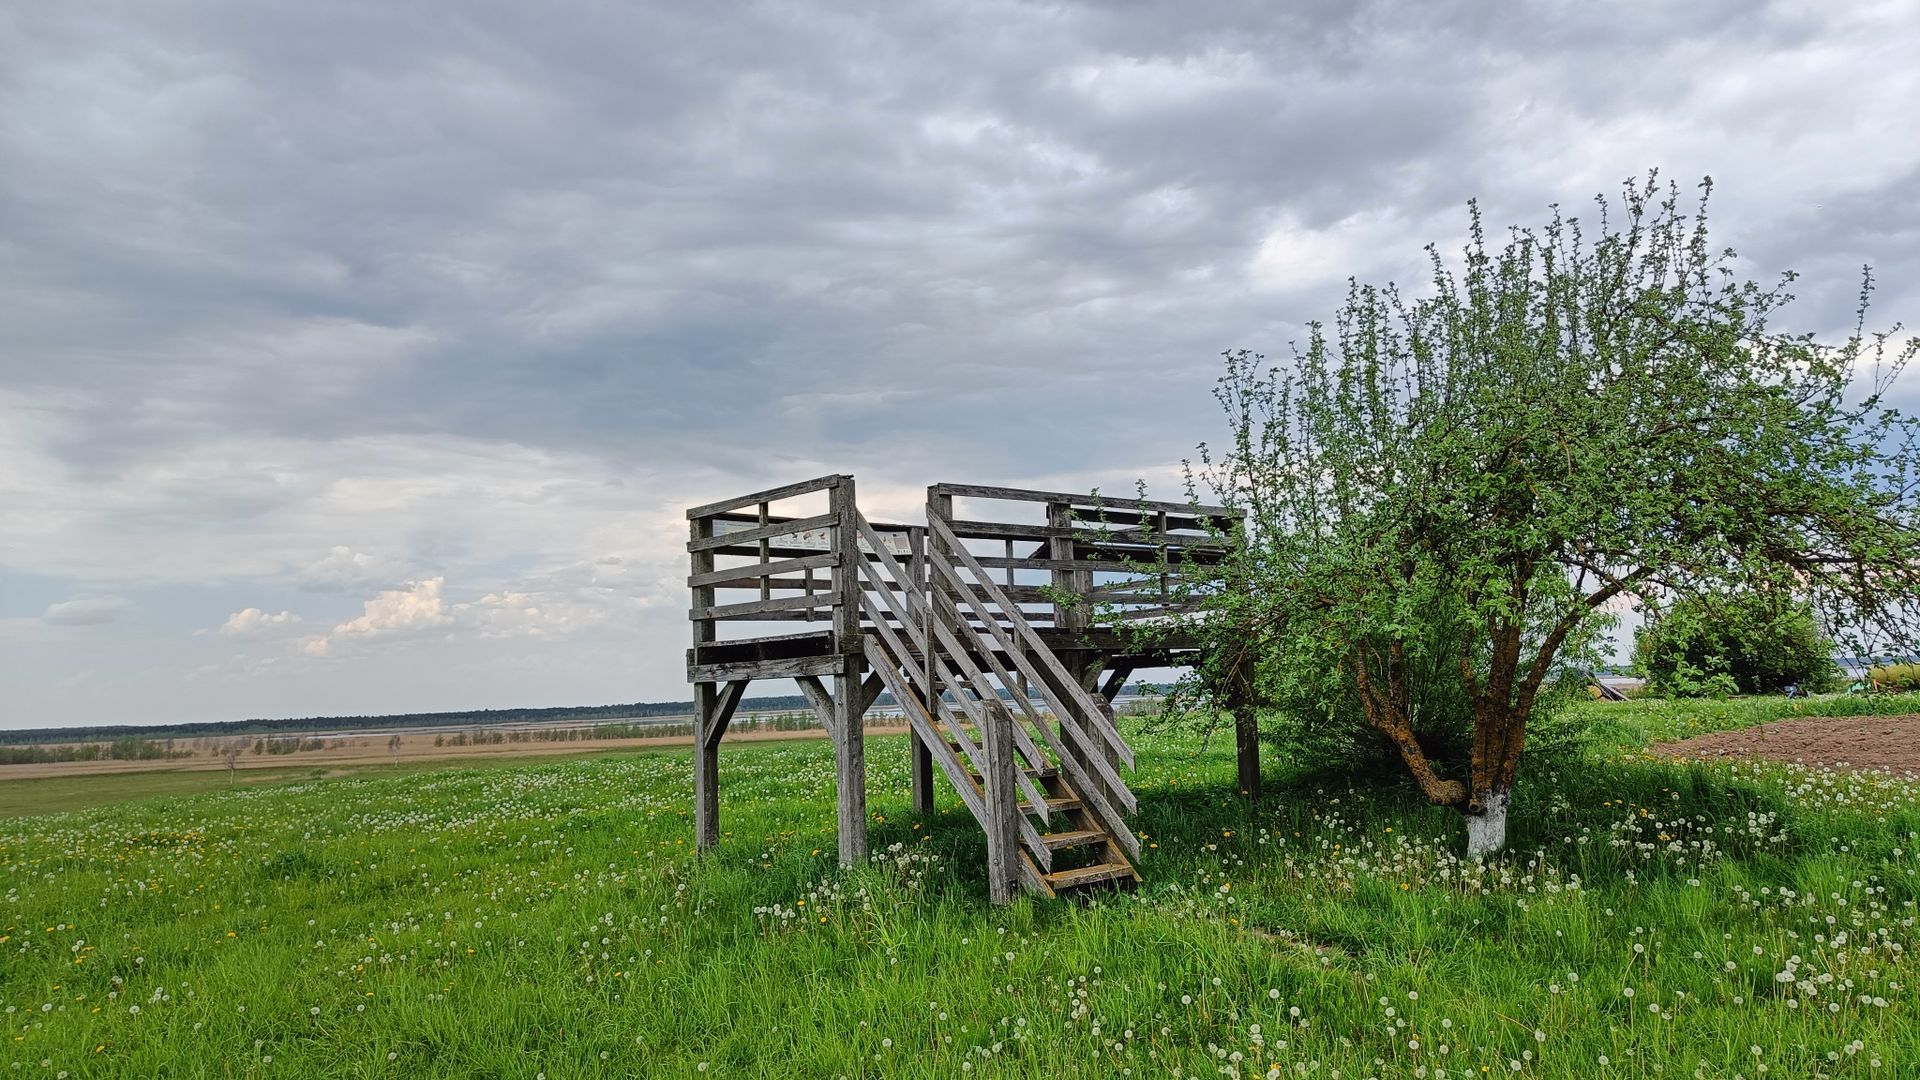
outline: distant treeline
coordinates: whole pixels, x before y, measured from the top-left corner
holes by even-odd
[[[446,726],[482,726],[589,721],[610,721],[691,714],[693,705],[690,700],[590,706],[500,709],[373,716],[344,716],[153,725],[126,725],[0,730],[0,745],[20,745],[51,742],[76,742],[135,738],[144,739],[264,736],[329,731],[423,728]],[[745,699],[740,706],[741,711],[794,711],[808,708],[803,696],[791,695]]]
[[[70,745],[32,746],[11,745],[0,747],[0,764],[38,764],[75,761],[117,760],[157,760],[191,756],[191,751],[174,749],[171,742],[125,736],[108,741],[85,742]]]
[[[11,730],[0,730],[0,746],[18,746],[54,742],[97,742],[106,740],[191,738],[261,737],[321,732],[447,727],[477,727],[594,721],[607,722],[692,714],[693,703],[689,700],[589,706],[522,708],[364,716],[328,716],[269,720],[265,719],[161,725],[109,725]],[[810,708],[805,698],[797,694],[744,699],[738,708],[742,712],[805,712]],[[1128,687],[1129,692],[1164,692],[1165,688],[1139,682]],[[887,707],[895,704],[891,694],[882,693],[874,704]],[[103,752],[92,756],[58,760],[91,760],[109,755]]]

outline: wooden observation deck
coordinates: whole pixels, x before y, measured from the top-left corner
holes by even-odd
[[[961,484],[930,486],[923,524],[870,523],[857,507],[853,476],[832,475],[689,509],[693,642],[687,672],[695,690],[695,827],[701,851],[718,844],[718,749],[736,707],[755,679],[793,679],[819,716],[836,748],[839,861],[850,866],[868,855],[863,715],[884,689],[899,703],[911,732],[913,806],[931,812],[937,767],[987,834],[989,891],[1001,903],[1023,888],[1048,896],[1096,885],[1128,887],[1138,880],[1139,843],[1126,818],[1138,806],[1122,775],[1135,761],[1115,722],[1111,702],[1129,675],[1141,668],[1191,666],[1199,657],[1199,643],[1155,634],[1149,647],[1126,625],[1178,612],[1175,582],[1184,569],[1217,565],[1242,517],[1223,508]],[[1250,714],[1236,716],[1242,790],[1257,794],[1258,760]],[[803,623],[780,634],[745,623]],[[998,521],[981,506],[1026,519]],[[956,517],[956,504],[980,516]]]

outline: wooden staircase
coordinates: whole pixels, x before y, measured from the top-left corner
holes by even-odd
[[[1106,699],[1080,685],[1030,623],[1019,606],[963,545],[938,507],[929,504],[926,548],[904,568],[863,516],[856,520],[867,556],[859,560],[866,661],[900,705],[913,732],[987,834],[989,891],[1002,903],[1019,887],[1050,897],[1098,888],[1129,888],[1138,882],[1139,843],[1122,815],[1137,811],[1137,801],[1119,775],[1119,766],[1133,767],[1133,753],[1121,737]]]

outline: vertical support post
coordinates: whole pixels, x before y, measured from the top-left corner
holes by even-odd
[[[934,808],[933,760],[931,750],[916,730],[910,730],[910,767],[913,810],[918,814],[931,814]],[[908,532],[909,552],[908,572],[912,583],[925,599],[930,569],[926,560],[927,529],[910,528]],[[915,682],[920,688],[923,701],[929,716],[934,715],[931,697],[931,656],[924,658],[923,669],[926,673],[925,678],[915,672]],[[923,635],[930,635],[930,626],[923,625],[920,629]]]
[[[719,683],[699,682],[694,684],[694,755],[693,784],[696,851],[711,851],[719,843],[718,802],[718,740],[710,737],[720,701]],[[698,664],[700,647],[716,640],[716,629],[714,621],[696,619],[693,624],[693,647],[689,654],[689,665]],[[693,574],[712,572],[715,562],[714,554],[709,550],[691,553],[690,567]],[[697,518],[690,521],[690,540],[698,541],[715,535],[712,518]],[[693,588],[692,604],[697,610],[714,606],[715,589],[709,586]]]
[[[1012,715],[999,701],[989,699],[984,710],[987,729],[983,734],[986,757],[985,793],[989,826],[987,830],[988,854],[987,866],[990,901],[998,906],[1010,903],[1018,886],[1019,872],[1018,794],[1016,789]]]
[[[863,633],[860,625],[862,553],[856,524],[857,507],[853,476],[842,476],[830,490],[831,510],[835,517],[834,545],[841,558],[837,573],[834,613],[834,638],[842,662],[835,674],[834,699],[839,861],[843,867],[864,863],[868,854],[863,720],[864,706],[861,683],[864,670]]]
[[[1055,589],[1073,595],[1076,602],[1071,606],[1054,603],[1054,625],[1061,629],[1084,630],[1090,626],[1093,614],[1091,610],[1092,574],[1090,570],[1055,569],[1052,573],[1052,584]],[[1049,538],[1049,558],[1066,563],[1075,559],[1075,540],[1069,533]],[[1055,530],[1070,530],[1073,526],[1071,506],[1065,503],[1048,503],[1047,508],[1047,525]]]
[[[1056,568],[1051,571],[1051,585],[1059,593],[1072,595],[1075,602],[1068,604],[1056,599],[1053,605],[1053,622],[1056,629],[1066,631],[1085,629],[1091,616],[1080,601],[1084,598],[1077,586],[1082,575],[1072,570]],[[1047,526],[1059,532],[1048,539],[1048,558],[1059,563],[1074,561],[1076,543],[1068,531],[1073,527],[1071,504],[1053,502],[1046,504]],[[1094,772],[1084,754],[1065,729],[1076,722],[1073,717],[1061,716],[1056,718],[1061,730],[1061,741],[1067,755],[1071,757],[1084,774],[1091,776]],[[1070,673],[1080,677],[1078,653],[1061,649],[1059,657]],[[1062,636],[1063,644],[1073,640]]]

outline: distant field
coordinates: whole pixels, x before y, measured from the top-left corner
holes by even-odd
[[[235,761],[237,773],[303,773],[314,770],[358,772],[374,766],[412,767],[494,759],[519,760],[550,756],[689,745],[690,738],[679,725],[659,725],[661,731],[681,733],[614,738],[579,738],[568,741],[482,742],[454,745],[444,733],[401,733],[398,747],[389,747],[386,734],[376,738],[357,735],[328,738],[323,746],[287,754],[242,752]],[[217,754],[202,747],[183,757],[134,760],[103,759],[22,764],[0,764],[0,782],[51,785],[38,790],[69,790],[50,781],[97,774],[152,774],[178,776],[184,773],[220,773],[219,784],[195,780],[155,781],[154,793],[171,790],[201,790],[226,784],[227,763]],[[743,723],[728,735],[731,740],[824,738],[824,729],[805,727],[791,730],[751,729]],[[0,792],[0,815],[17,802],[28,813],[40,807]],[[47,804],[44,809],[68,809],[115,800],[104,799],[83,804]],[[106,789],[140,793],[141,785],[136,782]],[[73,785],[70,790],[86,790],[88,785]],[[242,739],[249,746],[257,740]]]
[[[1920,1074],[1920,995],[1914,994],[1920,783],[1887,775],[1650,759],[1650,743],[1791,716],[1794,702],[1583,705],[1590,735],[1542,754],[1515,797],[1516,851],[1484,867],[1459,861],[1459,818],[1353,776],[1296,775],[1271,762],[1268,799],[1251,808],[1234,793],[1231,739],[1139,737],[1143,889],[1084,906],[1023,900],[1007,910],[985,904],[979,830],[952,808],[923,820],[908,812],[903,739],[870,740],[874,862],[849,873],[833,867],[831,748],[817,740],[731,745],[723,756],[722,850],[704,860],[690,852],[689,759],[678,750],[440,769],[371,767],[321,780],[267,769],[213,789],[59,815],[0,819],[0,1069],[19,1076],[558,1077],[640,1076],[1137,1077],[1900,1077]],[[1827,699],[1811,710],[1917,712],[1916,701]],[[195,782],[209,773],[74,778],[75,786]]]

